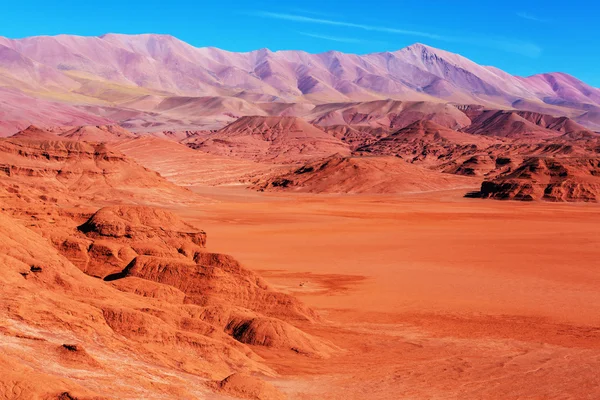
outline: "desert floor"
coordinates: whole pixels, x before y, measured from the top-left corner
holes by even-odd
[[[284,377],[274,383],[295,399],[497,398],[513,398],[600,399],[600,207],[582,204],[523,203],[462,199],[465,190],[396,196],[347,196],[262,194],[236,187],[196,188],[200,194],[220,201],[200,209],[176,209],[177,213],[209,232],[208,250],[230,253],[248,267],[260,272],[273,286],[296,295],[319,312],[326,321],[325,328],[303,328],[340,346],[340,355],[325,360],[264,352],[260,354]]]

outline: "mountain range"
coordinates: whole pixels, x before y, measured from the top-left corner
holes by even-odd
[[[550,73],[524,77],[513,76],[494,67],[482,66],[459,55],[420,44],[415,44],[397,51],[362,55],[346,54],[334,51],[313,55],[302,51],[271,51],[263,49],[245,53],[236,53],[214,48],[196,48],[171,36],[150,34],[136,35],[107,34],[99,37],[85,37],[66,35],[32,37],[14,40],[0,37],[0,134],[6,136],[25,128],[32,123],[44,126],[118,123],[134,131],[156,131],[168,129],[218,129],[244,115],[319,117],[314,111],[331,104],[356,106],[362,103],[389,99],[422,103],[464,105],[477,104],[496,109],[516,109],[569,117],[593,130],[600,130],[600,90],[563,73]]]

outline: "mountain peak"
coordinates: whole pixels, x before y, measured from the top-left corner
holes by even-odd
[[[268,56],[274,54],[274,52],[267,48],[260,48],[249,53],[254,54],[255,54],[261,57]]]
[[[406,49],[421,49],[434,50],[438,50],[428,45],[418,42],[415,43],[406,47]]]
[[[420,43],[415,43],[396,52],[395,55],[405,59],[424,63],[429,64],[436,63],[440,61],[447,62],[453,65],[469,70],[476,68],[481,69],[481,66],[463,56]]]
[[[161,34],[147,33],[128,35],[130,34],[110,33],[105,33],[107,34],[100,35],[99,38],[104,39],[114,38],[125,39],[149,39],[154,38],[152,39],[180,40],[169,34]]]
[[[418,42],[403,48],[398,51],[401,52],[408,52],[419,53],[419,52],[436,54],[439,53],[446,53],[446,52],[440,49],[421,43]]]
[[[230,110],[224,119],[228,120],[252,113],[263,115],[251,103],[255,101],[317,104],[385,99],[452,102],[459,104],[480,104],[492,107],[512,108],[520,101],[522,108],[576,117],[574,110],[589,111],[600,107],[600,91],[564,74],[550,74],[529,78],[519,78],[492,67],[484,67],[462,56],[421,43],[416,43],[395,52],[358,55],[333,51],[317,54],[300,51],[271,51],[267,49],[238,53],[212,48],[197,48],[169,35],[155,34],[128,35],[110,33],[97,37],[64,36],[57,40],[37,37],[0,42],[0,63],[7,84],[0,90],[8,99],[8,88],[30,92],[57,92],[66,99],[75,99],[75,93],[111,103],[122,98],[130,99],[129,105],[143,101],[133,99],[131,88],[140,88],[139,93],[175,96],[230,99],[237,97],[248,100]],[[84,76],[95,85],[83,85],[75,77]],[[152,101],[145,99],[144,107],[152,106]],[[118,85],[105,91],[112,84]]]

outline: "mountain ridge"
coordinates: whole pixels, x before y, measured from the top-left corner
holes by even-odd
[[[243,55],[265,53],[271,54],[294,53],[299,53],[309,55],[341,54],[342,55],[362,57],[376,55],[396,54],[404,50],[408,50],[414,48],[423,48],[447,55],[453,56],[457,56],[475,63],[475,62],[457,53],[454,53],[419,42],[391,51],[386,51],[362,53],[346,53],[336,50],[331,50],[315,53],[302,50],[288,49],[276,50],[272,50],[267,47],[254,50],[237,52],[212,46],[204,46],[198,47],[184,41],[170,34],[143,33],[137,34],[125,34],[109,32],[99,35],[93,35],[89,36],[83,35],[66,34],[46,35],[36,35],[19,38],[11,38],[4,36],[0,36],[0,45],[6,45],[6,42],[22,42],[37,39],[57,39],[61,38],[94,39],[102,39],[130,37],[176,40],[175,41],[198,50],[214,51],[215,50],[223,53]],[[556,71],[542,72],[526,76],[510,74],[492,65],[488,65],[478,64],[479,66],[503,72],[517,78],[525,79],[542,76],[551,75],[559,75],[577,79],[579,81],[595,89],[599,89],[580,80],[573,75],[560,71]]]
[[[453,53],[449,51],[431,46],[421,42],[416,42],[410,45],[395,50],[363,53],[346,53],[336,50],[329,50],[321,52],[311,52],[304,50],[289,49],[273,50],[266,47],[248,51],[234,51],[220,48],[213,46],[196,46],[176,37],[170,34],[144,33],[134,34],[127,34],[108,32],[100,35],[83,35],[67,34],[45,35],[36,35],[19,38],[12,38],[4,36],[0,36],[0,45],[2,45],[2,41],[23,41],[31,39],[46,38],[59,38],[102,39],[113,37],[142,37],[163,38],[176,41],[197,49],[206,50],[214,50],[231,54],[273,53],[272,54],[292,52],[297,53],[303,53],[309,55],[321,55],[333,53],[337,54],[350,55],[361,57],[371,55],[380,55],[397,53],[403,50],[415,47],[420,48],[426,48],[450,55],[456,55],[473,62],[475,62],[457,53]],[[525,79],[537,76],[546,75],[562,75],[578,79],[574,75],[560,71],[547,71],[525,76],[509,74],[512,76]],[[506,73],[508,73],[492,65],[477,64],[485,68],[491,68]],[[595,88],[593,85],[588,85]]]
[[[0,38],[0,83],[3,87],[20,91],[24,96],[87,108],[82,110],[96,117],[107,117],[114,123],[123,123],[134,118],[136,126],[154,126],[156,117],[164,111],[137,107],[135,103],[150,95],[163,99],[170,96],[236,98],[253,103],[290,103],[315,105],[343,102],[361,102],[385,99],[483,105],[498,109],[518,108],[572,118],[592,128],[600,125],[597,117],[600,110],[600,90],[564,73],[544,73],[526,77],[514,76],[494,67],[482,66],[463,56],[417,43],[395,51],[359,55],[331,51],[314,54],[303,51],[262,49],[241,53],[232,52],[211,47],[195,47],[171,35],[153,34],[132,35],[118,34],[106,34],[99,36],[36,36],[20,39]],[[203,126],[207,121],[198,120],[183,122],[168,116],[155,123],[163,124],[167,121],[180,127]],[[223,113],[217,127],[221,127],[233,120]],[[21,123],[12,133],[28,126]],[[108,106],[119,110],[107,110]],[[238,117],[246,114],[233,113]]]

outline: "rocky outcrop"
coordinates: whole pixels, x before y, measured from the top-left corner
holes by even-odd
[[[223,156],[234,156],[239,158],[257,161],[268,161],[280,163],[300,162],[337,153],[350,154],[349,148],[345,143],[302,119],[294,117],[273,117],[253,116],[251,117],[243,117],[213,134],[209,135],[200,142],[189,145],[196,149],[206,152]]]
[[[253,187],[258,190],[265,191],[292,191],[314,193],[369,193],[373,194],[417,192],[469,187],[475,184],[470,178],[436,172],[420,166],[409,163],[398,157],[345,157],[338,154],[309,163],[284,174],[279,174],[265,180],[256,182]]]
[[[499,175],[492,180],[483,181],[480,191],[468,193],[466,197],[529,201],[540,200],[560,202],[596,202],[600,200],[600,158],[571,158],[567,157],[557,158],[530,157],[524,160],[522,164],[514,170]]]
[[[195,305],[205,309],[200,318],[210,326],[217,326],[236,340],[246,344],[289,349],[303,354],[320,357],[329,355],[335,348],[308,335],[291,325],[288,321],[312,322],[318,319],[316,314],[293,297],[273,290],[264,280],[228,255],[206,252],[203,248],[206,242],[206,234],[181,220],[172,213],[156,208],[137,206],[115,206],[101,209],[78,228],[81,239],[89,241],[86,265],[79,265],[85,273],[102,277],[119,289],[146,297],[163,299],[169,302]],[[81,256],[77,254],[73,261],[82,260]],[[119,320],[111,311],[110,318]],[[64,252],[65,256],[70,257],[70,252]],[[100,247],[103,251],[93,250]]]
[[[447,160],[462,156],[473,156],[483,149],[495,143],[494,140],[453,130],[427,120],[419,120],[408,126],[397,131],[392,134],[369,145],[359,147],[356,152],[377,155],[392,155],[401,157],[413,163],[424,163],[430,165],[435,165]]]
[[[550,115],[528,111],[506,110],[486,110],[474,118],[471,125],[464,129],[464,131],[473,134],[488,136],[492,136],[516,139],[540,139],[553,137],[557,137],[563,134],[581,132],[589,132],[589,130],[570,119],[565,117],[554,117]]]
[[[161,209],[142,206],[116,206],[99,209],[86,223],[81,225],[78,229],[89,237],[98,238],[130,239],[134,241],[151,241],[158,238],[163,241],[190,241],[196,245],[204,247],[206,243],[206,233],[182,221],[172,213]]]
[[[196,398],[198,391],[187,391],[179,377],[172,383],[170,377],[181,375],[196,383],[202,377],[221,383],[211,389],[224,393],[269,398],[278,392],[258,378],[246,383],[221,379],[236,372],[274,374],[254,350],[285,352],[306,357],[325,358],[339,351],[337,347],[303,330],[320,322],[318,316],[294,297],[277,291],[230,256],[208,252],[202,247],[206,238],[204,232],[182,221],[171,213],[150,207],[120,206],[101,209],[81,224],[45,222],[40,228],[51,241],[46,239],[4,214],[0,214],[0,259],[2,267],[0,295],[9,329],[0,329],[0,336],[11,333],[10,340],[23,342],[7,355],[0,355],[0,366],[14,364],[13,369],[23,365],[13,356],[22,354],[41,370],[40,362],[48,375],[18,370],[17,375],[3,374],[0,378],[0,393],[11,393],[13,385],[28,398],[48,398],[55,393],[67,393],[78,398],[92,398],[94,394],[64,375],[65,368],[94,371],[104,383],[118,375],[124,367],[138,367],[169,382],[162,391],[177,398]],[[120,394],[134,386],[134,398],[146,398],[156,387],[144,387],[147,377],[134,375],[126,378],[128,383],[118,387]],[[102,264],[115,271],[105,280],[90,278],[94,271],[102,271]],[[28,385],[23,377],[32,375],[44,385]],[[36,361],[26,349],[36,345]],[[9,382],[8,392],[3,391],[5,382]],[[69,240],[54,241],[55,236]]]
[[[77,234],[69,233],[59,230],[49,234],[51,241],[61,253],[88,275],[104,278],[108,275],[119,273],[139,255],[176,259],[185,258],[184,254],[194,255],[206,245],[206,233],[184,222],[172,213],[158,208],[130,205],[132,206],[111,206],[100,209],[85,222],[77,227]]]
[[[53,203],[73,204],[83,199],[87,201],[100,199],[107,200],[116,198],[133,203],[141,201],[168,201],[177,202],[195,197],[186,189],[172,184],[155,172],[143,167],[119,152],[104,144],[62,140],[12,139],[0,139],[0,187],[9,186],[22,192],[19,198],[24,203],[48,203],[51,197]]]
[[[239,398],[258,400],[282,400],[286,398],[282,393],[269,383],[263,381],[256,377],[247,374],[239,373],[235,373],[218,382],[215,382],[215,387],[221,392]]]
[[[127,139],[131,139],[138,136],[117,125],[99,125],[97,126],[83,126],[70,129],[59,135],[62,139],[71,140],[93,142],[112,142]]]

